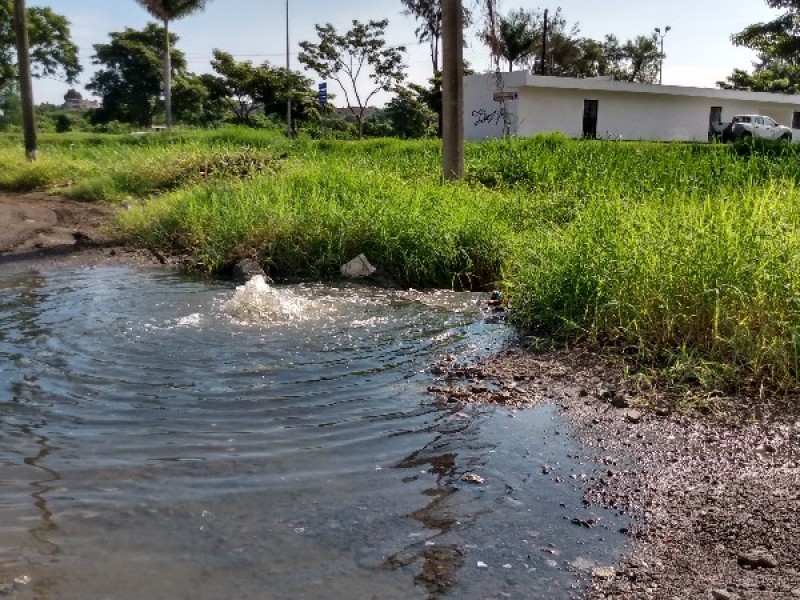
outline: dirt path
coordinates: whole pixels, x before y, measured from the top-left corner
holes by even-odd
[[[57,196],[51,196],[38,192],[23,194],[0,192],[0,264],[21,264],[33,266],[44,264],[72,264],[82,266],[102,264],[150,264],[161,262],[154,253],[121,245],[113,237],[111,222],[116,209],[107,205],[80,202]]]

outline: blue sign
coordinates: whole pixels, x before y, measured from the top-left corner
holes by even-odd
[[[319,84],[318,99],[319,104],[324,107],[327,103],[327,82],[323,82]]]

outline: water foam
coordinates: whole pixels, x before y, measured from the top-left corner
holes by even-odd
[[[249,323],[259,323],[277,321],[283,322],[300,320],[304,319],[314,305],[313,301],[305,299],[293,294],[274,289],[266,281],[263,275],[256,275],[243,285],[237,287],[232,297],[222,304],[222,311],[237,321]]]

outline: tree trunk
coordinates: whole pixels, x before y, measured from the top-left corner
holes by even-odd
[[[461,179],[464,172],[464,128],[463,53],[463,9],[461,0],[442,0],[442,21],[443,77],[442,98],[443,120],[442,145],[442,159],[443,175],[446,180]]]
[[[164,92],[165,122],[166,126],[169,130],[172,125],[171,81],[171,53],[169,29],[169,21],[164,19],[165,35],[165,50],[164,61],[163,84]]]
[[[37,160],[37,140],[30,60],[25,0],[14,0],[14,23],[17,48],[19,81],[22,105],[24,139],[26,158],[31,161]]]

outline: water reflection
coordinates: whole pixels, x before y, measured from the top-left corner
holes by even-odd
[[[60,480],[58,473],[52,469],[47,467],[43,463],[53,449],[48,438],[44,436],[36,434],[31,426],[23,425],[19,429],[23,434],[31,437],[39,447],[39,451],[33,456],[24,458],[24,463],[37,469],[42,472],[44,478],[31,481],[30,485],[33,490],[30,495],[40,515],[39,523],[29,528],[30,536],[39,543],[38,552],[44,556],[53,557],[60,554],[60,547],[52,541],[52,534],[58,531],[59,527],[55,520],[54,515],[48,504],[47,493],[55,489],[52,484]]]
[[[279,288],[280,300],[305,309],[284,323],[250,312],[249,320],[231,316],[228,303],[236,292],[228,283],[190,281],[162,271],[100,269],[0,277],[0,494],[0,582],[30,575],[35,583],[17,590],[21,598],[91,599],[264,597],[321,598],[435,598],[448,593],[467,598],[548,588],[540,597],[566,598],[572,575],[547,570],[519,532],[534,528],[555,540],[568,538],[557,504],[580,505],[580,492],[547,486],[531,477],[531,460],[552,437],[550,413],[512,420],[492,408],[439,405],[425,391],[431,382],[426,368],[445,354],[469,356],[501,349],[511,334],[502,326],[485,326],[472,294],[403,292],[348,286],[299,285]],[[574,450],[559,438],[548,461],[555,463]],[[476,561],[514,565],[514,572],[490,568],[475,576]],[[486,477],[486,485],[473,485],[462,478],[471,471]],[[608,552],[609,544],[598,544],[592,552]]]

